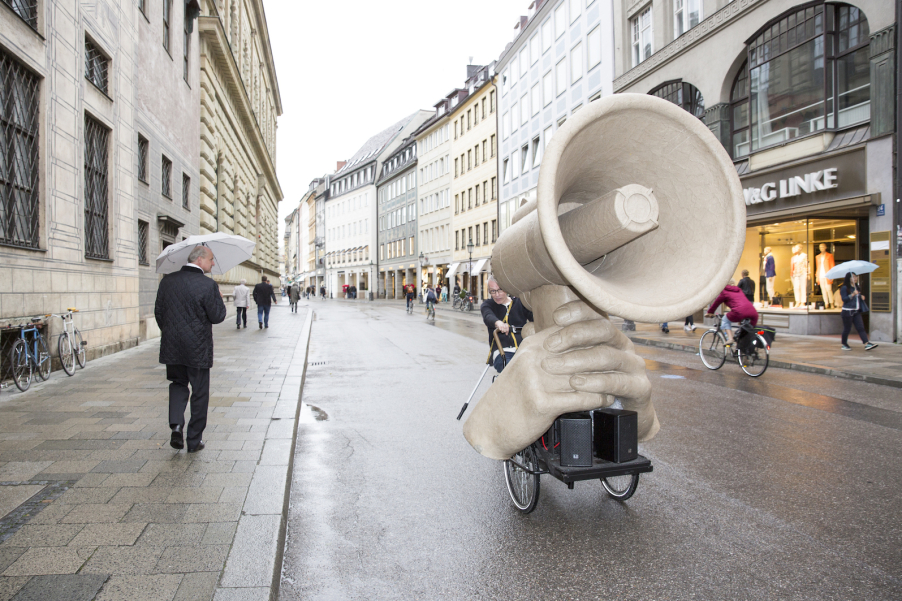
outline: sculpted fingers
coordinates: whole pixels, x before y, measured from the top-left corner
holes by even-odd
[[[613,372],[644,373],[645,364],[643,360],[633,353],[620,350],[610,346],[602,345],[586,349],[576,350],[546,358],[542,362],[542,368],[548,373],[560,375],[573,375],[588,372]]]
[[[573,376],[568,381],[575,391],[590,392],[634,399],[641,399],[650,398],[651,390],[651,384],[645,375],[617,373],[613,372],[610,373],[585,373]]]
[[[577,348],[581,348],[599,345],[608,345],[620,349],[631,349],[632,342],[616,327],[607,319],[594,319],[596,320],[575,323],[564,327],[558,331],[549,335],[545,342],[545,349],[557,353],[562,353]]]
[[[535,334],[535,326],[534,322],[527,322],[527,324],[522,328],[521,333],[524,339],[534,334]]]
[[[555,324],[559,326],[566,326],[578,322],[602,319],[604,315],[600,314],[593,308],[581,300],[566,303],[557,308],[553,314]]]

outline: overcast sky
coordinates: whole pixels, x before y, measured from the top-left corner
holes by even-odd
[[[277,145],[277,174],[285,197],[280,204],[279,243],[284,229],[284,219],[297,205],[312,179],[334,171],[337,161],[351,157],[368,138],[419,109],[429,109],[455,87],[463,87],[469,56],[473,56],[473,64],[485,65],[499,57],[506,44],[514,39],[514,27],[520,15],[528,15],[530,0],[457,0],[448,3],[431,0],[330,0],[323,1],[268,0],[264,2],[284,114],[278,120]]]

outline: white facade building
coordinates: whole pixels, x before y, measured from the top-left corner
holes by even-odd
[[[613,24],[613,8],[611,0],[537,0],[535,11],[530,18],[523,17],[517,28],[517,37],[499,59],[495,69],[500,75],[498,83],[500,90],[498,127],[501,141],[498,157],[498,173],[501,180],[499,206],[499,230],[503,231],[507,227],[516,208],[525,202],[534,199],[542,155],[554,132],[563,125],[568,117],[593,100],[613,93],[614,63]]]

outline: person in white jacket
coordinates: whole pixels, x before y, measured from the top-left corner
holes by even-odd
[[[246,279],[241,279],[239,285],[234,288],[234,305],[236,308],[236,321],[237,329],[241,329],[243,320],[244,327],[246,330],[247,312],[250,291],[246,286]]]

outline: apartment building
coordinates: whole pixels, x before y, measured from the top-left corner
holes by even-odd
[[[399,148],[384,161],[377,184],[378,214],[379,281],[377,291],[380,298],[402,298],[404,286],[416,285],[417,267],[417,150],[416,138],[411,136],[402,141]]]

